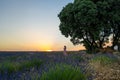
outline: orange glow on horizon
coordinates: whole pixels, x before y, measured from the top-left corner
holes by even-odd
[[[13,43],[2,44],[2,47],[0,44],[0,51],[49,51],[47,52],[56,51],[63,51],[63,48],[64,44],[55,44],[52,42],[44,41],[46,42],[41,42],[43,43],[39,42],[34,43],[30,42],[32,43],[29,42],[25,44],[21,43],[23,44],[18,44],[16,43],[17,42]],[[85,49],[82,45],[78,46],[65,45],[67,46],[67,51],[73,51],[84,50]]]
[[[54,50],[45,50],[48,52],[52,52]]]

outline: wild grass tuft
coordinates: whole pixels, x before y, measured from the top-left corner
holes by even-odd
[[[40,74],[38,72],[35,72],[31,73],[30,78],[31,76],[31,80],[40,80]]]
[[[19,64],[17,63],[10,62],[8,61],[3,62],[5,63],[0,64],[0,71],[2,74],[6,72],[9,74],[13,72],[16,72],[18,69]]]
[[[38,68],[42,63],[42,61],[38,59],[32,59],[34,60],[30,60],[19,62],[5,61],[1,63],[0,64],[0,73],[4,74],[6,72],[9,74],[15,72],[23,70],[29,69],[33,67],[37,67]]]
[[[28,69],[32,67],[37,67],[38,68],[42,63],[42,61],[38,59],[33,59],[33,60],[21,62],[21,65],[18,67],[21,69],[26,69],[24,68]]]
[[[49,69],[48,72],[43,72],[42,76],[41,76],[40,80],[86,80],[86,78],[84,74],[82,74],[80,68],[76,67],[72,67],[71,65],[61,64],[60,65],[56,65],[56,66]]]
[[[103,65],[107,65],[111,64],[117,60],[115,58],[111,58],[107,56],[102,55],[100,56],[94,57],[93,60],[92,58],[90,62],[93,63],[97,63]]]
[[[73,56],[73,59],[77,59],[79,62],[84,61],[84,58],[81,56]]]
[[[90,66],[93,71],[94,69],[94,76],[92,77],[95,77],[95,80],[120,80],[120,65],[118,64],[118,60],[116,58],[112,58],[107,56],[101,55],[103,56],[98,56],[94,58],[90,61],[90,65],[88,66]]]

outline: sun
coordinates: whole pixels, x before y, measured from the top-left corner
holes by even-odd
[[[54,50],[45,50],[48,52],[52,52]]]

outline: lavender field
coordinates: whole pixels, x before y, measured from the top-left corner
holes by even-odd
[[[120,54],[119,52],[109,53],[102,53],[92,54],[88,54],[84,51],[70,51],[72,52],[67,52],[68,54],[69,55],[65,56],[64,57],[63,52],[0,52],[0,80],[120,80]]]

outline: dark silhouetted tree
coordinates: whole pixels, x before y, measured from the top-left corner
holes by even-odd
[[[69,37],[71,38],[71,42],[75,45],[79,44],[83,44],[86,48],[89,53],[94,52],[98,49],[103,48],[104,45],[105,47],[105,43],[109,42],[109,37],[111,34],[115,37],[112,38],[113,43],[117,44],[119,40],[120,36],[119,30],[120,32],[119,25],[120,15],[119,11],[117,11],[120,5],[119,5],[120,3],[118,3],[120,0],[117,0],[117,2],[114,0],[74,0],[74,2],[72,3],[67,4],[62,10],[59,14],[58,16],[61,22],[59,28],[62,34],[66,36],[64,37]],[[117,41],[116,39],[117,36]],[[115,16],[114,14],[115,12]],[[117,33],[116,31],[117,29]]]

